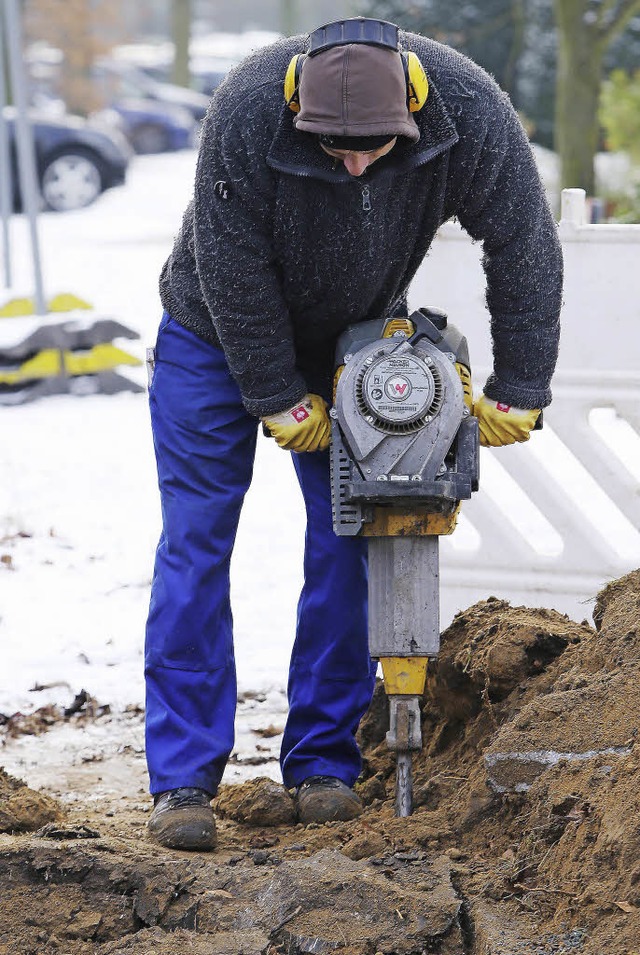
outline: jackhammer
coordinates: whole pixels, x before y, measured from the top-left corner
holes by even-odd
[[[436,657],[440,647],[439,612],[439,536],[453,533],[460,504],[478,488],[479,447],[477,421],[471,414],[471,383],[467,341],[439,308],[423,308],[407,317],[365,322],[349,327],[337,342],[331,449],[333,523],[338,536],[361,535],[368,538],[369,591],[369,645],[372,658],[380,660],[390,711],[389,747],[396,755],[396,816],[409,816],[413,807],[412,753],[423,748],[419,703],[425,687],[428,660]]]

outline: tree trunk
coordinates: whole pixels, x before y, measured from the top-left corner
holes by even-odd
[[[296,33],[297,22],[296,0],[281,0],[280,4],[281,8],[281,32],[286,36],[290,36]]]
[[[189,87],[191,79],[189,56],[189,48],[191,28],[191,0],[172,0],[172,35],[175,51],[172,75],[173,82],[181,86]]]
[[[603,71],[602,61],[603,55],[602,41],[597,29],[597,23],[588,20],[585,0],[556,0],[555,5],[558,34],[558,50],[555,129],[555,141],[561,164],[561,188],[584,188],[589,196],[594,194],[594,159],[598,143],[599,128],[597,116],[599,95]]]
[[[518,70],[524,49],[526,22],[526,13],[524,0],[511,0],[511,17],[513,24],[513,39],[508,53],[501,84],[514,102],[517,98],[517,88]]]
[[[623,31],[634,15],[640,11],[640,0],[555,0],[555,12],[558,30],[558,57],[555,130],[556,148],[561,160],[561,187],[582,187],[592,196],[594,192],[594,159],[598,144],[599,128],[597,113],[603,73],[603,57],[610,42]]]

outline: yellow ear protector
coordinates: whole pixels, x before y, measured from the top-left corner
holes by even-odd
[[[386,21],[363,18],[353,18],[348,20],[336,21],[319,28],[310,35],[310,49],[308,54],[297,54],[291,60],[286,71],[284,83],[284,95],[287,106],[296,114],[300,109],[299,88],[303,64],[308,55],[312,56],[332,47],[354,43],[363,43],[392,49],[400,53],[403,65],[407,87],[407,107],[410,112],[417,112],[423,107],[428,95],[428,82],[422,63],[415,53],[400,50],[398,40],[398,27]]]
[[[284,86],[284,93],[286,104],[292,111],[296,113],[300,111],[299,90],[299,86],[303,61],[306,59],[306,54],[297,54],[291,59],[285,75]]]
[[[410,51],[401,53],[407,85],[407,104],[410,112],[417,112],[423,107],[428,95],[429,85],[424,69],[420,60],[414,52]]]

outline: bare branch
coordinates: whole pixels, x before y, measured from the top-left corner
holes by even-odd
[[[609,18],[609,13],[615,8],[619,1],[620,0],[603,0],[598,5],[598,18],[599,26],[604,26],[607,22]]]
[[[599,33],[604,44],[610,43],[618,34],[622,32],[634,16],[640,12],[640,0],[605,0],[601,12]]]

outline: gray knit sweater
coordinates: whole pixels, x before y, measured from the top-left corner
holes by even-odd
[[[305,37],[290,38],[255,53],[232,72],[215,93],[204,125],[192,200],[159,283],[162,305],[177,321],[223,350],[249,413],[261,416],[285,410],[309,391],[328,395],[335,339],[350,324],[396,312],[441,223],[455,216],[474,239],[482,240],[495,367],[484,389],[488,396],[522,408],[544,408],[551,400],[550,382],[557,355],[562,279],[561,247],[529,145],[508,98],[482,69],[450,48],[413,34],[401,34],[401,44],[419,54],[431,82],[427,104],[416,116],[421,135],[416,144],[400,138],[392,151],[356,178],[321,150],[314,136],[293,129],[293,114],[283,103],[283,78],[292,54],[305,50]]]

